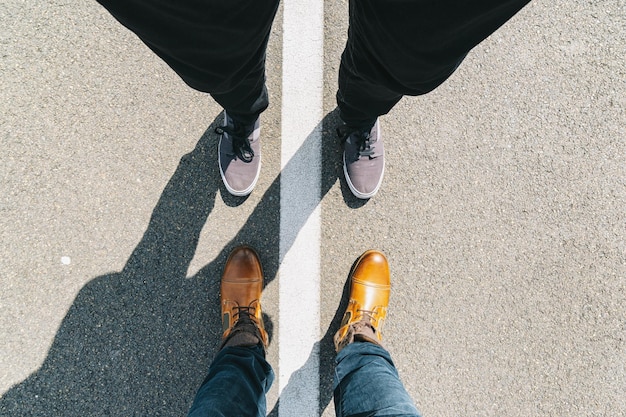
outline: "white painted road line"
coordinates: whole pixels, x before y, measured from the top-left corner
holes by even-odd
[[[323,2],[318,0],[284,0],[283,5],[283,64],[281,153],[279,309],[279,417],[298,417],[318,416],[319,380],[319,354],[318,347],[320,319],[320,211],[321,189],[321,128],[323,96]]]

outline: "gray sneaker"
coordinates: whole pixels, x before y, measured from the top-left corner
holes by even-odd
[[[382,183],[384,172],[384,145],[381,137],[378,118],[371,129],[365,131],[351,128],[345,125],[338,128],[337,131],[339,135],[344,141],[343,165],[345,177],[348,185],[353,194],[360,199],[368,199],[374,196],[378,191]]]
[[[260,122],[258,117],[253,125],[243,125],[236,122],[224,112],[224,119],[223,126],[215,129],[216,133],[221,135],[218,147],[218,155],[220,173],[224,184],[229,193],[236,196],[246,196],[250,194],[255,186],[259,177],[261,165],[260,130]]]

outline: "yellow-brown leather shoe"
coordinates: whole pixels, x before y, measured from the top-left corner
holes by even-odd
[[[382,339],[382,327],[387,313],[390,291],[390,275],[388,261],[382,253],[374,250],[368,250],[360,256],[350,274],[350,292],[348,306],[342,320],[340,328],[334,336],[335,349],[338,352],[351,342],[358,341],[363,341],[375,343],[381,345]]]
[[[267,347],[268,337],[264,327],[260,300],[264,281],[264,277],[261,264],[258,255],[255,250],[247,246],[239,246],[232,251],[225,265],[221,282],[220,293],[223,333],[221,347],[230,346],[252,346],[262,343],[265,348]]]

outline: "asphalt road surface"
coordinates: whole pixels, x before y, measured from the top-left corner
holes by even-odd
[[[279,375],[287,357],[280,357],[280,341],[298,337],[298,327],[315,331],[311,352],[301,352],[304,366],[283,376],[267,395],[270,414],[278,416],[278,405],[306,395],[316,403],[297,414],[332,416],[332,338],[341,310],[343,288],[353,261],[368,248],[383,250],[391,262],[393,290],[384,339],[409,393],[424,416],[626,416],[626,10],[622,0],[555,2],[536,0],[473,51],[447,83],[426,96],[404,99],[381,121],[387,152],[385,180],[379,194],[365,203],[352,197],[343,177],[334,98],[339,59],[347,34],[347,1],[324,2],[318,121],[309,138],[283,137],[283,100],[293,93],[282,66],[294,58],[283,51],[284,8],[279,11],[270,40],[267,71],[271,105],[263,115],[263,168],[257,188],[247,199],[229,197],[218,176],[215,125],[221,121],[221,109],[207,96],[192,90],[94,1],[6,1],[0,5],[0,141],[0,248],[0,416],[184,416],[219,344],[218,286],[223,265],[232,247],[245,242],[259,249],[267,276],[263,304],[272,338],[267,357]],[[306,294],[319,304],[280,311],[281,288],[299,282],[295,273],[281,273],[286,253],[297,262],[315,262],[318,294]],[[314,204],[303,210],[290,210],[284,184],[310,183],[309,172],[293,161],[303,161],[317,151]],[[312,393],[298,393],[299,382],[312,374],[320,379]],[[305,139],[291,160],[281,158],[287,144]],[[315,307],[315,320],[299,320]]]

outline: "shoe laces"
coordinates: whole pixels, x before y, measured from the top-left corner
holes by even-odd
[[[254,314],[255,307],[251,305],[247,306],[236,306],[232,308],[237,310],[234,314],[235,320],[234,325],[231,327],[227,337],[222,342],[220,349],[221,349],[227,346],[250,346],[262,343],[266,348],[266,342],[260,330],[260,326]]]
[[[243,161],[248,163],[251,162],[254,156],[254,152],[251,147],[249,137],[253,130],[253,125],[244,125],[237,122],[233,119],[230,119],[234,125],[221,126],[216,128],[215,132],[219,134],[223,134],[225,133],[229,135],[232,141],[233,153]]]
[[[369,310],[357,309],[357,315],[359,312],[362,316],[360,321],[359,319],[359,322],[365,322],[369,325],[373,327],[370,323],[375,322],[377,319],[373,315],[377,313],[373,310]]]
[[[233,308],[237,310],[233,315],[235,319],[235,326],[249,324],[255,324],[252,318],[254,312],[252,310],[256,308],[252,306],[237,306]]]
[[[353,137],[352,141],[357,147],[358,157],[366,156],[372,159],[375,157],[375,147],[371,145],[376,142],[376,139],[371,137],[371,128],[366,130],[356,128],[352,128],[346,125],[344,125],[337,128],[337,134],[344,143],[349,137]]]

